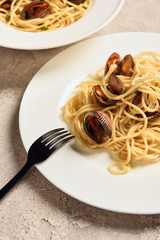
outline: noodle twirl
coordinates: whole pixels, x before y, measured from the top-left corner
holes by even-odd
[[[90,79],[81,83],[77,88],[77,92],[66,104],[63,108],[64,115],[66,120],[76,137],[81,143],[84,148],[94,151],[108,149],[117,156],[117,161],[111,163],[109,167],[109,171],[115,174],[124,174],[129,172],[132,167],[132,160],[138,161],[155,162],[160,160],[160,54],[153,52],[141,52],[133,57],[133,62],[130,55],[125,56],[121,61],[119,57],[112,59],[110,57],[105,67],[97,71],[96,74],[90,74]],[[94,119],[97,117],[97,112],[105,113],[109,117],[112,128],[112,134],[111,136],[104,134],[102,142],[96,143],[95,138],[100,139],[102,130]],[[89,134],[86,134],[84,126],[84,117],[89,113],[90,113],[86,122]],[[94,92],[95,86],[98,86],[96,90],[96,95]],[[110,125],[109,121],[105,118],[108,123],[108,127]],[[98,95],[99,101],[97,101],[97,96]],[[112,60],[111,65],[109,60]],[[97,130],[97,135],[94,134]]]

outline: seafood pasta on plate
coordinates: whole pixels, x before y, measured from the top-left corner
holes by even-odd
[[[19,121],[20,132],[25,149],[28,151],[31,143],[39,136],[51,129],[61,127],[70,130],[75,136],[74,140],[64,146],[61,150],[56,152],[50,159],[36,167],[51,183],[62,191],[75,198],[92,206],[107,210],[133,214],[155,214],[160,213],[160,176],[159,171],[160,161],[160,119],[159,115],[160,107],[160,34],[150,33],[128,33],[105,35],[79,42],[61,52],[51,59],[35,75],[28,86],[23,97],[20,108]],[[94,7],[94,5],[85,16],[75,23],[71,27],[87,17]],[[60,30],[47,32],[51,33],[62,32]],[[134,47],[130,44],[134,40]],[[68,31],[69,26],[63,29]],[[111,4],[116,2],[110,0]],[[98,0],[95,4],[102,1]]]
[[[67,45],[83,39],[89,36],[107,25],[117,14],[123,6],[124,0],[116,0],[112,1],[106,0],[33,0],[0,0],[0,29],[1,35],[0,42],[0,46],[19,49],[30,49],[45,49]]]
[[[33,32],[47,31],[60,29],[65,27],[75,22],[85,15],[86,12],[90,9],[91,5],[91,0],[44,0],[40,1],[24,0],[0,0],[0,20],[8,26],[18,30]]]

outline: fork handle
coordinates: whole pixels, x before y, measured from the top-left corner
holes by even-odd
[[[31,164],[27,162],[17,174],[0,190],[0,198],[1,200],[3,196],[17,183],[29,170],[33,165],[31,165]]]

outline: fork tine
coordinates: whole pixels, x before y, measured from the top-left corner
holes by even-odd
[[[53,147],[48,150],[50,150],[50,154],[56,150],[60,148],[66,143],[75,137],[73,136],[69,136],[71,137],[65,138],[59,141],[54,145],[51,146]]]
[[[55,138],[60,135],[64,135],[63,134],[68,132],[66,129],[65,131],[61,131],[57,133],[58,132],[54,133],[51,133],[48,137],[41,141],[42,143],[47,144],[54,138]]]
[[[46,133],[37,139],[34,143],[35,145],[36,142],[43,141],[44,140],[52,134],[56,133],[60,131],[64,130],[64,128],[56,128],[58,129],[51,130]]]
[[[50,142],[47,144],[46,145],[47,147],[51,149],[55,143],[57,143],[59,141],[64,139],[65,137],[73,135],[71,133],[67,133],[54,139]]]

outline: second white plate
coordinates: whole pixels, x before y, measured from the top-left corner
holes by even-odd
[[[0,46],[19,49],[30,49],[34,50],[41,49],[45,49],[62,46],[73,43],[89,36],[102,28],[110,22],[117,14],[123,5],[124,0],[116,0],[112,1],[108,0],[93,0],[93,4],[91,8],[85,16],[80,19],[76,22],[65,28],[59,30],[53,31],[45,31],[37,33],[20,31],[7,26],[0,21],[0,31],[1,35],[0,40]]]

